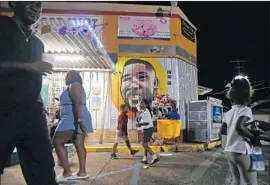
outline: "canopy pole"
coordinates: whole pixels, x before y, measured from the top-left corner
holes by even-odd
[[[107,72],[106,75],[107,75],[106,78],[106,83],[104,91],[105,91],[104,94],[105,96],[104,101],[104,105],[102,109],[101,126],[100,139],[99,144],[103,144],[104,137],[104,133],[105,121],[106,121],[105,116],[107,108],[107,103],[109,99],[110,90],[111,84],[111,72]]]

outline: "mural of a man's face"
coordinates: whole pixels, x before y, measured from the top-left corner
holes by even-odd
[[[154,87],[155,77],[156,79],[155,71],[152,66],[152,65],[145,61],[137,59],[132,59],[128,61],[124,67],[122,76],[121,81],[121,92],[122,96],[125,101],[126,105],[127,103],[131,109],[134,110],[137,104],[143,99],[145,99],[152,100],[154,95]]]

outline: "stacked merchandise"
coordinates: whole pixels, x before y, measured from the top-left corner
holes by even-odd
[[[153,102],[152,105],[154,112],[154,114],[156,114],[155,111],[159,112],[157,114],[158,119],[163,119],[167,118],[168,113],[173,109],[175,109],[177,105],[177,102],[169,97],[168,95],[158,95]]]
[[[50,118],[54,117],[54,115],[58,109],[59,107],[59,102],[58,100],[65,87],[65,74],[57,72],[50,75],[49,80],[49,86],[48,95],[49,93],[48,100],[47,109]]]

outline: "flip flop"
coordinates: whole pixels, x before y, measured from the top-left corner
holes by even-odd
[[[68,177],[67,180],[85,180],[89,178],[89,177],[88,173],[86,176],[78,176],[77,173],[73,173],[72,176]]]
[[[65,178],[62,173],[60,174],[56,177],[56,181],[59,182],[68,181],[68,178]]]

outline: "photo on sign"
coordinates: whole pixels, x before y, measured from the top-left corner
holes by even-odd
[[[222,107],[220,106],[212,106],[212,111],[213,123],[220,123],[221,125],[222,121]]]
[[[170,40],[170,19],[168,18],[151,17],[135,16],[119,16],[118,21],[118,39],[147,39]]]

